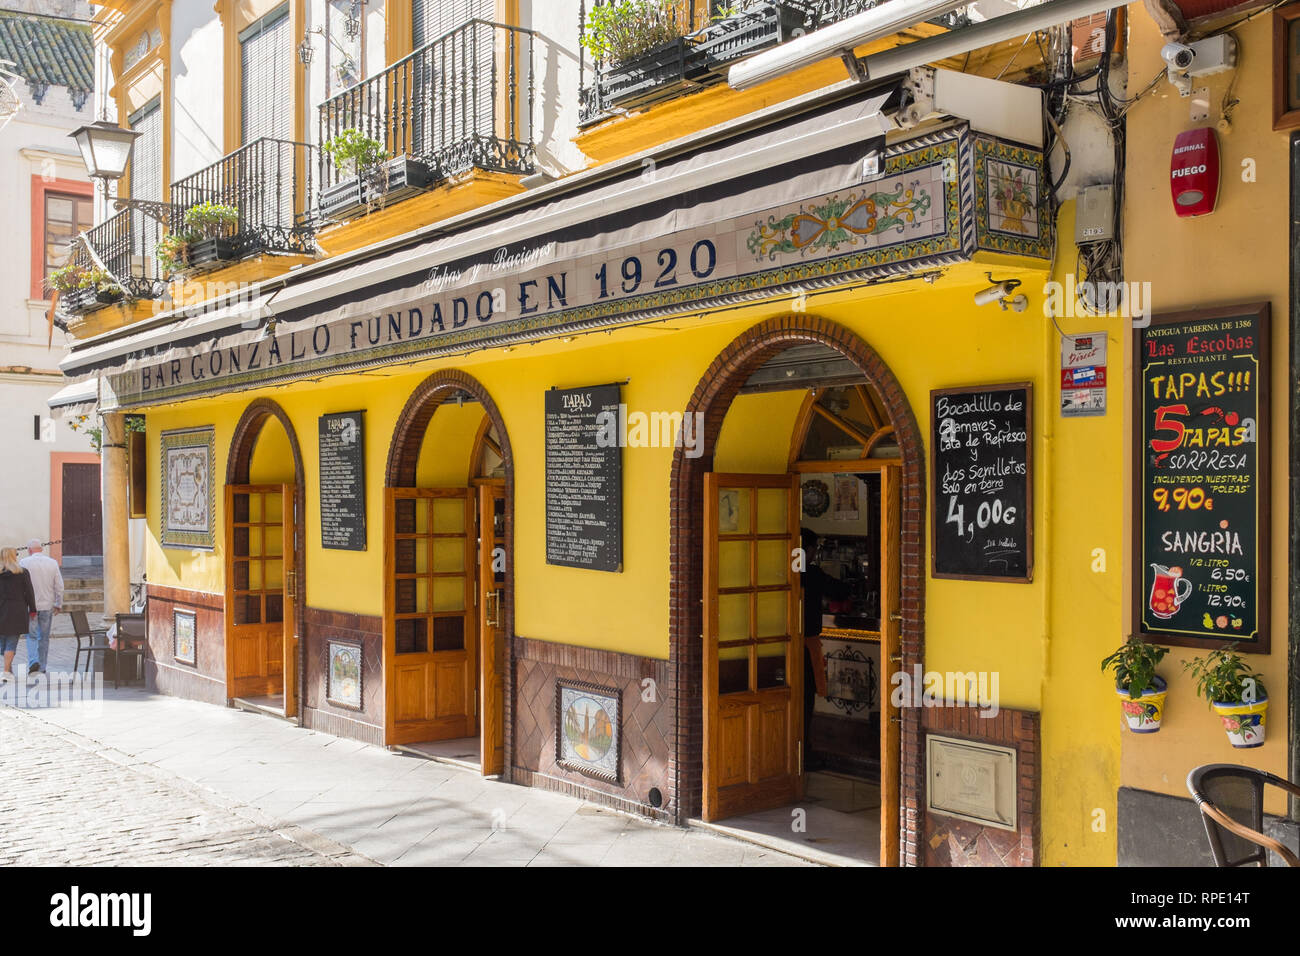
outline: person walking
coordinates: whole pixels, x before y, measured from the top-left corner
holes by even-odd
[[[28,673],[45,672],[53,615],[61,610],[64,592],[64,583],[59,564],[43,552],[43,545],[39,539],[33,538],[28,544],[29,555],[19,563],[29,573],[36,600],[37,614],[36,620],[27,634],[27,656],[29,663]]]
[[[17,649],[19,637],[33,627],[37,614],[37,605],[30,574],[20,565],[15,548],[2,548],[0,552],[0,650],[3,654],[3,670],[0,674],[0,682],[11,682],[15,679],[12,670],[12,662]]]

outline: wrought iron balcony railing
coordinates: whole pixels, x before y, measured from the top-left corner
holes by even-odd
[[[156,299],[163,296],[167,288],[154,252],[162,235],[162,225],[157,218],[140,208],[122,210],[73,241],[69,262],[81,274],[103,269],[119,291],[97,298],[94,288],[78,290],[60,295],[60,311],[66,314],[78,314],[103,304],[123,299]]]
[[[580,125],[591,125],[623,109],[649,105],[697,88],[725,81],[725,67],[734,61],[807,32],[811,32],[873,8],[887,0],[769,0],[753,3],[734,3],[723,0],[659,0],[664,42],[641,54],[614,63],[609,56],[592,56],[586,40],[603,9],[618,0],[582,0],[580,7]],[[968,21],[965,12],[959,11],[929,21],[949,29],[963,27]]]
[[[184,212],[197,204],[207,202],[233,207],[238,213],[238,220],[230,234],[240,257],[264,251],[313,253],[313,228],[308,218],[315,202],[314,174],[317,163],[317,149],[308,144],[264,137],[249,143],[207,167],[172,183],[170,232],[179,232],[184,229]]]
[[[427,166],[432,183],[474,168],[522,175],[534,171],[535,155],[532,120],[534,101],[534,31],[475,19],[439,37],[384,70],[325,101],[319,108],[319,140],[324,145],[349,128],[379,142],[390,157],[413,159]],[[324,189],[344,178],[322,149],[319,181]]]

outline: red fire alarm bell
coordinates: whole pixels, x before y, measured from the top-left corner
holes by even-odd
[[[1170,185],[1175,212],[1180,218],[1201,216],[1213,212],[1216,204],[1220,177],[1220,159],[1216,133],[1213,128],[1205,127],[1184,131],[1176,136],[1171,158]]]

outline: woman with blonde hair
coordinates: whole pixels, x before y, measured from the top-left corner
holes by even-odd
[[[13,682],[12,663],[20,637],[28,631],[37,614],[37,606],[30,575],[19,563],[16,549],[11,547],[0,549],[0,648],[3,652],[3,670],[0,674],[0,682]]]

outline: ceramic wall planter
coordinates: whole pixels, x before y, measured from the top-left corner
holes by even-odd
[[[1167,694],[1167,685],[1164,679],[1157,676],[1154,680],[1155,686],[1145,689],[1138,699],[1131,699],[1126,688],[1116,686],[1116,692],[1120,699],[1122,713],[1131,732],[1144,734],[1157,732],[1160,728]]]
[[[1261,746],[1265,740],[1265,722],[1268,699],[1264,698],[1250,703],[1243,702],[1237,703],[1213,702],[1212,707],[1221,719],[1229,741],[1234,748],[1247,749]]]

